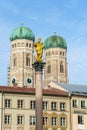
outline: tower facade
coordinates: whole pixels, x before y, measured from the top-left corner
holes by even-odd
[[[29,28],[22,26],[20,27],[19,27],[13,30],[10,36],[11,46],[10,64],[10,72],[9,81],[9,85],[12,86],[15,84],[17,84],[17,86],[21,87],[25,86],[29,86],[32,87],[34,83],[33,84],[34,79],[33,68],[32,66],[34,57],[33,56],[33,45],[35,38],[33,33]]]
[[[44,43],[44,47],[45,59],[46,65],[45,63],[44,74],[44,86],[46,87],[48,85],[49,81],[55,81],[60,83],[64,82],[62,83],[66,83],[68,82],[67,71],[67,57],[66,59],[67,51],[67,45],[65,39],[59,36],[55,35],[52,36],[47,38]]]

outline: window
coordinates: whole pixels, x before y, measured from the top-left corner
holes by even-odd
[[[14,45],[12,45],[12,48],[14,48]]]
[[[13,66],[16,66],[17,64],[17,59],[18,58],[14,57],[13,62]]]
[[[51,121],[53,127],[54,126],[56,125],[56,117],[52,117],[52,121],[51,119],[52,123]]]
[[[30,107],[31,109],[35,109],[35,101],[30,101]]]
[[[63,53],[63,57],[65,55],[64,51]]]
[[[11,116],[9,115],[5,115],[4,120],[5,125],[6,124],[10,124],[11,118]]]
[[[48,56],[50,56],[50,52],[48,52]]]
[[[28,43],[26,43],[26,47],[28,47]]]
[[[52,102],[51,105],[51,110],[56,110],[56,102]]]
[[[64,69],[62,61],[60,64],[60,73],[64,73]]]
[[[48,117],[43,117],[43,125],[47,125],[48,123]]]
[[[23,108],[23,100],[18,100],[18,105],[17,103],[18,107],[19,108]]]
[[[58,53],[58,51],[56,51],[56,56]]]
[[[30,49],[31,48],[31,44],[29,44]]]
[[[24,43],[22,43],[22,47],[24,47]]]
[[[17,124],[23,124],[23,116],[18,116],[17,119]]]
[[[62,51],[60,51],[60,55],[62,55]]]
[[[54,55],[54,51],[52,51],[52,55]]]
[[[47,57],[47,53],[46,51],[46,55]]]
[[[73,100],[73,107],[76,108],[77,108],[77,100]]]
[[[47,110],[48,103],[49,102],[45,101],[43,103],[43,109],[46,110]]]
[[[30,66],[30,60],[29,53],[26,57],[26,66]]]
[[[83,116],[79,115],[78,116],[78,124],[83,124]]]
[[[18,47],[20,47],[20,43],[18,43]]]
[[[47,73],[51,73],[51,66],[49,64],[47,68]]]
[[[65,103],[62,103],[61,101],[60,106],[60,110],[65,110]]]
[[[66,126],[66,118],[64,117],[60,117],[60,126]]]
[[[82,100],[81,103],[81,108],[86,108],[85,100]]]
[[[36,124],[36,120],[35,116],[30,116],[30,125],[35,125]]]
[[[5,108],[10,108],[10,101],[11,103],[10,99],[5,99]]]

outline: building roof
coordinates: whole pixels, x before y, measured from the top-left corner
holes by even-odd
[[[65,39],[63,37],[55,35],[49,37],[45,40],[44,45],[44,49],[53,48],[57,48],[58,47],[62,48],[67,49],[67,45]]]
[[[11,32],[10,37],[11,42],[12,41],[18,39],[25,39],[32,40],[34,42],[35,41],[35,37],[31,29],[27,27],[21,26],[17,28],[16,28]]]
[[[59,83],[52,81],[52,82],[58,86],[59,86],[63,89],[64,89],[68,92],[72,94],[81,95],[86,95],[87,97],[87,85],[81,85],[73,84],[63,83]],[[52,87],[53,87],[53,86],[52,85]],[[59,90],[59,87],[58,88]]]
[[[24,88],[18,87],[12,87],[4,86],[0,86],[0,92],[9,93],[16,93],[20,94],[18,93],[23,94],[33,94],[34,96],[35,92],[35,88],[31,88],[23,87]],[[46,95],[51,96],[49,95],[58,96],[68,96],[68,92],[62,91],[61,90],[48,88],[49,89],[43,89],[43,95]]]

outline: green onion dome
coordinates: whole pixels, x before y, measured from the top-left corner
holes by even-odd
[[[67,49],[67,45],[65,39],[60,36],[54,35],[49,37],[45,40],[44,45],[44,49],[53,48],[57,48],[58,47],[62,48]]]
[[[12,41],[18,39],[25,39],[32,40],[34,42],[35,41],[35,37],[31,29],[30,29],[27,27],[21,26],[17,28],[12,31],[10,35],[10,40]]]

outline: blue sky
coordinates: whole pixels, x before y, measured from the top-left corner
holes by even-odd
[[[20,26],[22,22],[24,22],[24,26],[26,26],[30,28],[34,32],[36,41],[38,37],[41,37],[43,43],[47,37],[53,35],[55,31],[57,33],[56,34],[65,38],[67,42],[67,46],[68,48],[67,52],[68,70],[68,75],[69,81],[70,83],[79,84],[86,84],[87,86],[87,69],[86,71],[87,65],[87,0],[21,0],[13,0],[15,1],[9,0],[1,0],[0,3],[0,85],[7,85],[7,69],[10,63],[10,41],[9,39],[11,31],[15,28]]]

